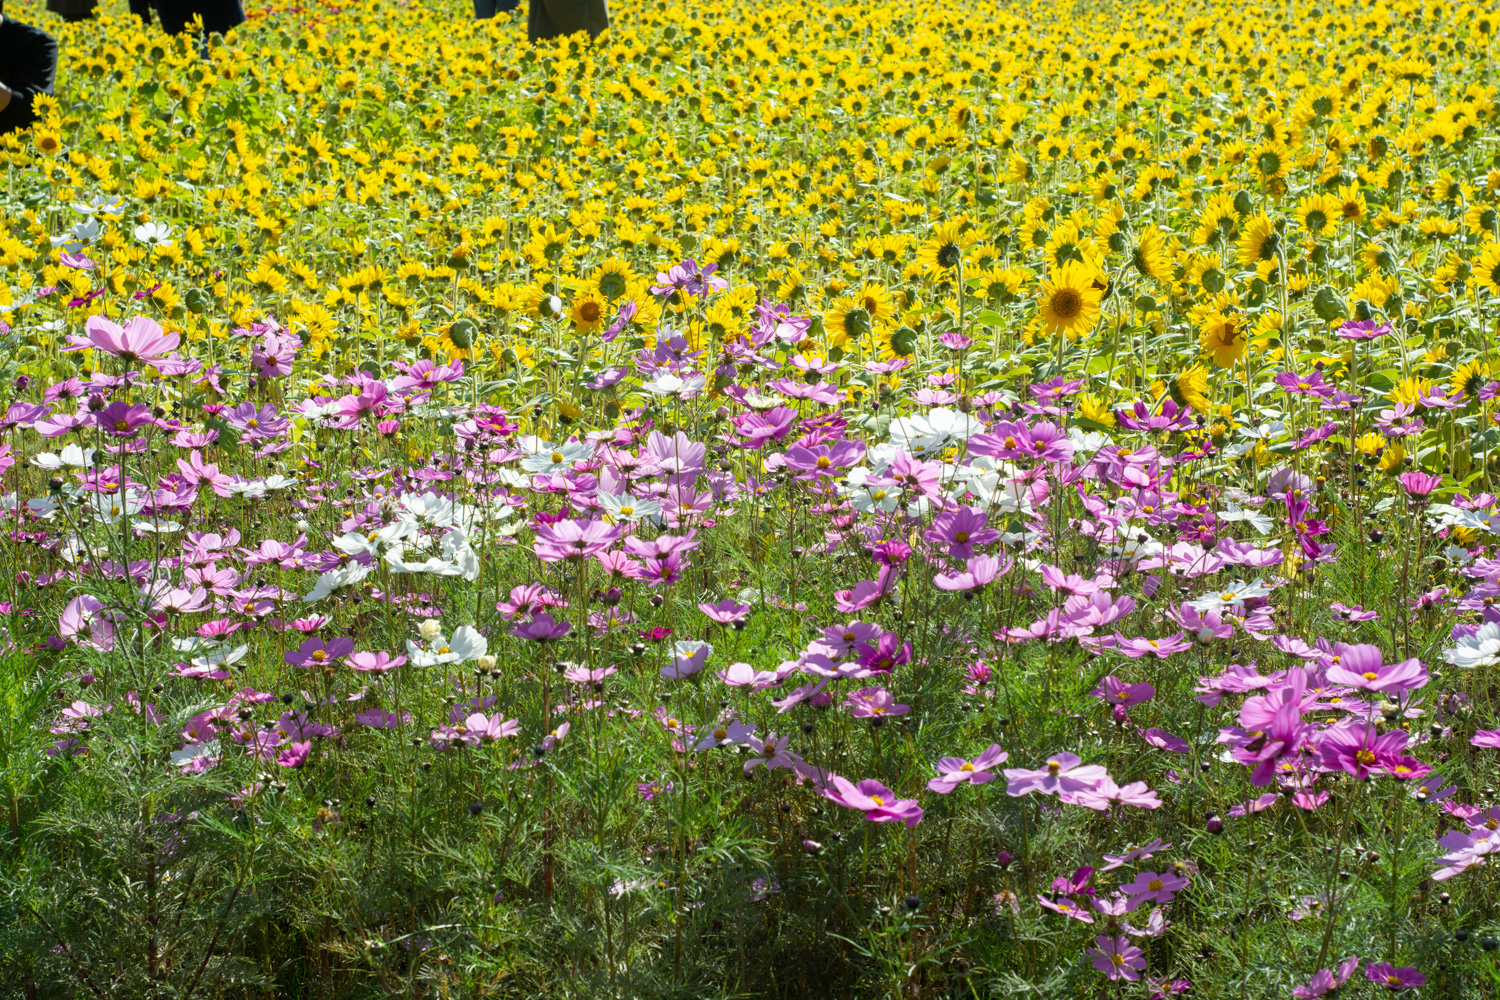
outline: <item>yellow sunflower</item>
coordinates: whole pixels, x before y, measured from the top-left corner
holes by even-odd
[[[1097,319],[1103,290],[1095,287],[1096,268],[1075,260],[1051,269],[1048,279],[1042,282],[1038,299],[1038,318],[1047,331],[1060,333],[1075,341],[1090,331]]]

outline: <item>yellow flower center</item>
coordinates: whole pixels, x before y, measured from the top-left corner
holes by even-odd
[[[1355,756],[1357,761],[1364,766],[1373,765],[1376,761],[1376,755],[1370,750],[1366,748],[1357,752]]]
[[[1047,768],[1049,775],[1057,775],[1061,772],[1062,766],[1057,760],[1050,760],[1047,764]]]
[[[820,469],[825,469],[831,467],[832,463],[829,457],[825,456],[819,456],[816,461],[816,467]]]
[[[247,420],[246,424],[249,429],[254,429],[259,427],[259,423],[257,419],[253,418]]]
[[[322,650],[318,650],[311,653],[311,658],[316,662],[323,662],[327,657],[326,651]]]
[[[633,507],[628,505],[626,506],[620,506],[620,514],[624,516],[629,516],[633,515],[635,511]]]
[[[1162,880],[1158,879],[1154,879],[1148,882],[1148,889],[1153,892],[1160,891],[1163,887],[1164,884]]]
[[[972,763],[967,761],[961,765],[959,770],[965,772],[974,772],[976,769]]]
[[[875,803],[878,806],[884,806],[885,804],[883,798],[879,796],[871,796],[871,801]]]
[[[562,452],[558,451],[554,451],[551,455],[551,462],[554,464],[559,464],[563,462],[564,456]]]
[[[1373,681],[1377,680],[1379,675],[1374,672],[1366,672],[1361,675],[1366,681]]]

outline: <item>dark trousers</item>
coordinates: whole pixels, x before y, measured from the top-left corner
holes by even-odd
[[[519,8],[519,0],[474,0],[475,19],[490,19],[498,13],[513,11]]]

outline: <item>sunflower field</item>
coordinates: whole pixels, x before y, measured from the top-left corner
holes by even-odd
[[[623,0],[604,34],[528,43],[525,10],[477,21],[467,3],[391,0],[253,8],[229,37],[167,36],[110,0],[92,20],[64,23],[35,0],[10,0],[4,15],[48,30],[61,44],[57,81],[31,128],[0,137],[0,800],[0,997],[49,998],[1241,998],[1500,996],[1500,678],[1500,148],[1495,10],[1472,3],[948,3],[688,5],[677,0]]]

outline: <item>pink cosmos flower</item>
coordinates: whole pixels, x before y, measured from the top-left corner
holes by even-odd
[[[407,657],[400,655],[393,656],[385,651],[358,651],[349,655],[346,662],[355,671],[383,674],[407,663]]]
[[[1087,954],[1093,957],[1092,965],[1111,981],[1122,980],[1134,982],[1140,978],[1139,971],[1145,969],[1147,964],[1142,950],[1136,947],[1123,935],[1116,936],[1100,935],[1096,937],[1096,948],[1087,950]]]
[[[1325,969],[1319,970],[1312,978],[1307,985],[1295,988],[1292,995],[1299,1000],[1322,997],[1335,991],[1344,985],[1358,966],[1359,960],[1357,955],[1344,960],[1336,972]]]
[[[851,716],[855,718],[869,718],[892,717],[903,715],[910,711],[910,705],[897,703],[888,690],[883,687],[871,688],[867,687],[847,695],[845,703],[850,706]]]
[[[687,678],[700,671],[713,651],[713,646],[705,642],[690,640],[680,640],[674,643],[672,662],[662,667],[660,673],[662,677],[671,680],[677,680]]]
[[[284,747],[276,757],[276,762],[279,766],[289,768],[297,768],[305,764],[310,754],[312,742],[309,740],[304,742],[293,742]]]
[[[1146,871],[1138,874],[1133,882],[1120,887],[1121,891],[1131,898],[1130,911],[1148,902],[1163,904],[1173,901],[1177,894],[1189,885],[1190,879],[1170,874]]]
[[[1094,787],[1060,795],[1062,801],[1099,811],[1105,811],[1116,802],[1138,808],[1155,809],[1163,805],[1156,792],[1150,790],[1144,782],[1135,782],[1122,787],[1117,785],[1114,780],[1106,775]]]
[[[901,822],[910,829],[920,822],[923,812],[915,800],[900,799],[888,788],[875,779],[864,779],[857,786],[839,775],[828,775],[829,786],[820,790],[823,796],[839,805],[864,812],[867,820],[874,822]]]
[[[1087,924],[1094,924],[1094,918],[1087,908],[1072,901],[1063,896],[1058,896],[1055,900],[1045,895],[1038,895],[1038,901],[1044,908]]]
[[[1127,638],[1117,632],[1115,649],[1133,660],[1148,656],[1153,656],[1158,659],[1164,659],[1176,653],[1193,648],[1193,643],[1186,641],[1184,632],[1179,632],[1171,636],[1156,640],[1144,638]]]
[[[410,722],[410,713],[403,713],[399,716],[376,707],[354,715],[356,721],[370,728],[384,730],[393,729],[405,722]]]
[[[543,612],[536,615],[531,622],[517,625],[510,630],[511,636],[541,642],[553,641],[561,638],[571,632],[572,624],[566,621],[558,622],[548,613]]]
[[[114,647],[115,626],[113,622],[104,611],[105,605],[92,595],[83,594],[70,601],[59,617],[59,633],[63,639],[71,638],[81,646],[102,651],[111,651]]]
[[[751,610],[750,605],[742,605],[732,600],[723,600],[712,604],[704,602],[698,604],[698,609],[717,624],[728,626],[743,622]]]
[[[1099,698],[1108,704],[1128,708],[1151,700],[1155,694],[1155,688],[1149,683],[1127,684],[1113,675],[1107,675],[1091,693],[1092,697]]]
[[[941,758],[937,764],[938,776],[929,780],[927,786],[929,790],[941,794],[948,794],[963,784],[981,785],[994,780],[993,769],[1008,760],[1008,753],[1002,750],[998,744],[993,744],[972,761],[963,758],[949,757]]]
[[[1003,772],[1008,780],[1007,794],[1016,797],[1039,791],[1045,794],[1057,794],[1061,792],[1075,792],[1091,788],[1107,775],[1106,769],[1099,765],[1082,765],[1081,758],[1071,753],[1059,753],[1049,759],[1045,767],[1037,770],[1007,769]]]
[[[94,315],[86,320],[84,336],[70,336],[68,345],[62,348],[63,353],[93,348],[119,357],[128,365],[141,361],[154,364],[178,347],[180,337],[177,333],[165,334],[157,322],[145,316],[132,318],[122,327],[102,316]]]
[[[1002,554],[1000,556],[980,555],[967,559],[965,572],[953,574],[939,573],[934,576],[933,583],[938,589],[948,591],[976,591],[1004,575],[1009,571],[1013,564],[1009,556]]]
[[[1327,667],[1326,676],[1329,684],[1353,687],[1380,693],[1398,693],[1423,687],[1428,683],[1428,670],[1418,659],[1412,658],[1393,664],[1386,664],[1378,647],[1366,644],[1350,645],[1340,643],[1334,646],[1331,664]]]

